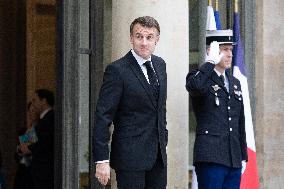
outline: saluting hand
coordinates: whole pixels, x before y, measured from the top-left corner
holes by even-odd
[[[97,163],[96,166],[96,173],[95,175],[98,180],[102,185],[106,185],[107,184],[109,179],[110,179],[110,167],[108,162],[106,163]]]
[[[223,56],[223,53],[220,53],[219,44],[217,41],[213,41],[212,43],[211,41],[209,52],[208,51],[207,55],[205,59],[205,62],[209,62],[216,65],[217,64],[220,62]]]

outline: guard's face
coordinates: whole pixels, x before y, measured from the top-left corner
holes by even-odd
[[[156,45],[159,40],[159,35],[157,29],[153,27],[154,28],[150,28],[144,27],[139,24],[135,24],[133,28],[132,34],[130,36],[130,41],[133,46],[133,49],[138,55],[144,59],[148,59],[154,51]]]
[[[220,63],[215,66],[217,66],[222,69],[225,70],[231,67],[232,63],[232,59],[233,55],[232,54],[233,46],[230,44],[223,44],[225,45],[220,45],[220,53],[223,53],[224,54],[222,58]]]

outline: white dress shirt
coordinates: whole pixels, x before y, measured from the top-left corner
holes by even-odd
[[[53,108],[49,108],[45,110],[40,114],[40,119],[41,119]]]
[[[153,69],[153,66],[151,60],[151,55],[150,58],[146,60],[141,57],[137,54],[136,54],[134,50],[132,49],[131,51],[134,57],[138,63],[145,77],[149,84],[149,82],[146,66],[143,64],[147,61],[150,61],[151,62],[151,66]],[[155,71],[154,68],[153,70]]]

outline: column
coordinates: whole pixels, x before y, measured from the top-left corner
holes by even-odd
[[[283,76],[284,64],[283,50],[284,42],[284,33],[282,24],[284,19],[283,6],[284,8],[284,2],[276,0],[264,0],[262,1],[256,1],[256,54],[256,71],[255,75],[256,81],[256,128],[256,146],[260,180],[260,188],[281,188],[284,184],[284,166],[280,166],[284,164],[284,134],[280,134],[284,132],[283,124],[284,120],[284,97],[283,93],[284,83],[284,74]]]

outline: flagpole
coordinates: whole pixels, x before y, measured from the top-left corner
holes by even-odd
[[[212,6],[212,0],[208,0],[208,5],[211,6]]]
[[[218,0],[215,0],[215,10],[218,11],[219,11],[218,5],[219,6]]]
[[[232,5],[232,0],[227,0],[227,16],[226,14],[227,20],[227,27],[228,29],[232,27],[232,19],[231,21],[232,17],[231,15],[232,13],[232,9],[231,11]]]
[[[238,13],[238,0],[235,0],[235,4],[234,9],[235,13]]]

